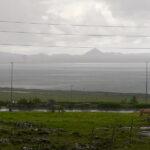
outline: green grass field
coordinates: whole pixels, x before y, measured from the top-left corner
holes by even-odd
[[[49,99],[54,99],[58,102],[102,102],[100,101],[109,102],[120,102],[126,100],[128,103],[132,97],[133,96],[135,95],[140,103],[144,103],[145,101],[145,95],[143,94],[131,94],[115,93],[97,92],[91,92],[75,91],[69,92],[71,91],[57,91],[39,90],[31,90],[19,89],[15,89],[13,93],[13,99],[17,101],[18,100],[21,98],[31,99],[37,97],[41,99],[43,101],[45,101]],[[9,89],[0,89],[0,101],[9,101],[10,99],[10,93]]]
[[[126,126],[129,126],[131,121],[131,118],[139,119],[139,114],[135,113],[131,114],[111,113],[97,113],[93,112],[93,113],[88,112],[76,113],[71,112],[62,114],[57,113],[53,113],[31,112],[15,112],[11,113],[7,112],[0,112],[0,116],[1,120],[12,121],[17,121],[21,122],[25,120],[30,122],[34,122],[33,121],[39,124],[43,124],[49,126],[47,127],[56,128],[60,128],[62,127],[70,130],[85,131],[87,132],[88,131],[92,128],[94,122],[95,127],[101,127],[112,126],[114,123],[114,119],[116,119],[118,120],[120,124],[122,124]],[[135,122],[135,125],[138,125],[138,122]]]
[[[93,113],[87,112],[69,113],[65,113],[35,112],[11,112],[13,113],[5,112],[0,112],[0,120],[6,121],[7,123],[0,122],[0,149],[5,150],[18,150],[25,147],[36,149],[37,147],[41,150],[55,149],[58,150],[66,150],[68,149],[75,150],[80,147],[83,147],[83,149],[92,149],[92,147],[99,150],[111,149],[118,150],[150,150],[150,143],[147,137],[138,136],[136,133],[140,131],[139,126],[149,126],[149,122],[145,121],[141,121],[147,116],[140,118],[138,113],[125,114],[119,113]],[[25,122],[23,121],[34,122],[36,125],[33,127],[23,128],[19,126],[14,126],[14,122]],[[132,144],[130,144],[130,130],[121,128],[119,127],[131,127],[131,119],[134,119],[133,126]],[[5,139],[6,143],[2,143],[2,139]],[[50,132],[45,132],[46,129]],[[112,137],[114,138],[112,143]],[[40,143],[37,141],[41,141]]]

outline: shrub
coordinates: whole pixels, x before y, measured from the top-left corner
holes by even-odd
[[[56,101],[53,99],[49,99],[46,104],[47,107],[50,107],[56,104]]]
[[[18,104],[25,105],[29,104],[28,103],[28,100],[24,98],[20,98],[22,99],[18,100]]]
[[[150,108],[150,104],[137,104],[133,106],[136,108]]]
[[[39,98],[34,98],[32,99],[28,102],[34,106],[40,106],[42,102],[41,101]]]
[[[112,102],[102,102],[98,104],[98,108],[103,109],[117,109],[122,107],[121,104]]]
[[[68,106],[69,109],[73,109],[75,104],[73,103],[69,103]]]
[[[122,100],[121,99],[121,104],[127,104],[127,99],[126,98]]]
[[[0,101],[0,106],[5,106],[9,103],[11,102],[5,101]]]
[[[130,104],[138,104],[138,102],[136,96],[133,96],[130,101]]]
[[[35,98],[28,100],[24,98],[21,98],[18,102],[18,104],[19,106],[28,107],[41,106],[41,100],[39,98]]]

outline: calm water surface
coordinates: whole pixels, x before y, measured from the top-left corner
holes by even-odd
[[[141,93],[145,92],[145,63],[53,63],[51,64],[14,64],[14,87],[19,88],[32,88],[39,89],[68,90],[72,87],[73,90],[96,91],[115,92],[121,92],[125,93],[127,92],[136,93],[140,92]],[[10,87],[10,64],[0,64],[0,87]],[[150,87],[149,90],[150,93]]]
[[[87,110],[75,109],[73,110],[65,110],[65,112],[105,112],[120,113],[134,113],[139,111],[133,110],[95,110],[97,109],[93,110]],[[43,109],[39,109],[25,110],[14,109],[13,111],[18,112],[22,111],[33,112],[48,112],[51,110]],[[7,108],[2,108],[1,107],[0,112],[7,112],[10,110]]]

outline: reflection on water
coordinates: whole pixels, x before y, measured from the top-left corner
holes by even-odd
[[[95,110],[97,109],[93,110],[87,110],[75,109],[73,110],[65,110],[65,112],[105,112],[120,113],[134,113],[139,111],[133,110]],[[33,112],[48,112],[51,110],[45,109],[34,109],[26,110],[28,109],[24,110],[15,109],[12,111],[18,112],[22,111]],[[1,107],[0,112],[6,112],[10,110],[7,108],[2,108]]]

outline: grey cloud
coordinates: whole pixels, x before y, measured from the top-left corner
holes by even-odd
[[[62,24],[67,24],[60,26],[56,26],[17,24],[0,23],[0,30],[22,31],[59,33],[78,34],[111,34],[126,35],[124,34],[133,35],[141,34],[144,35],[148,35],[150,32],[150,28],[109,28],[97,28],[73,27],[68,24],[70,24],[113,25],[133,25],[138,26],[149,25],[148,21],[150,17],[149,13],[150,7],[150,1],[146,0],[92,0],[50,0],[52,1],[46,0],[2,0],[0,3],[0,16],[1,20],[19,21],[32,22],[55,23]],[[37,45],[47,45],[78,46],[101,47],[150,47],[149,43],[150,38],[140,38],[112,37],[106,38],[100,37],[100,38],[76,36],[60,36],[32,35],[0,33],[0,43],[28,44]],[[77,53],[82,53],[90,49],[47,48],[23,47],[6,47],[1,46],[0,51],[8,51],[13,52],[30,54],[37,53],[69,53],[73,54]],[[125,51],[117,49],[116,50],[112,49],[103,48],[102,51],[129,52],[135,52],[136,51],[127,50]],[[149,52],[147,51],[139,50],[136,52]]]

